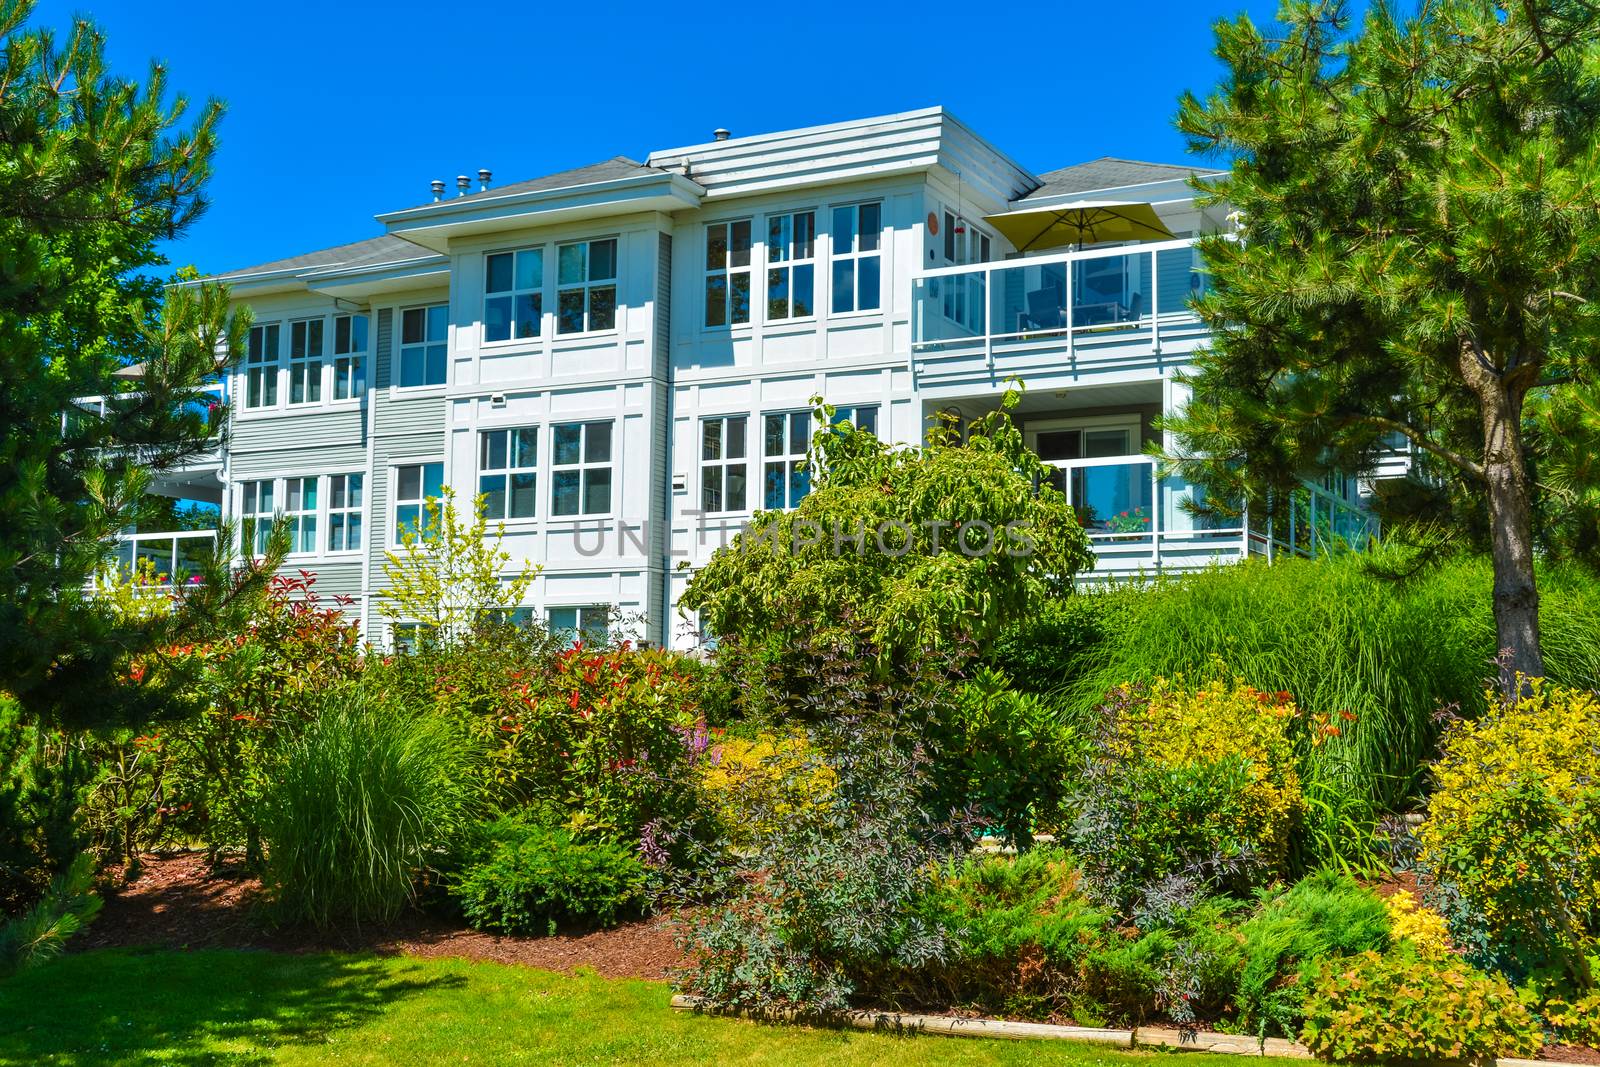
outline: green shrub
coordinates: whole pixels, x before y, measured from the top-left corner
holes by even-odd
[[[1108,630],[1107,609],[1120,601],[1115,597],[1090,592],[1044,601],[1036,610],[1004,631],[984,656],[985,661],[1009,676],[1019,691],[1049,695],[1070,688],[1102,653]]]
[[[1320,1058],[1341,1062],[1473,1062],[1496,1056],[1532,1056],[1542,1045],[1541,1029],[1503,978],[1483,974],[1453,955],[1424,953],[1407,944],[1383,954],[1371,950],[1350,958],[1325,960],[1311,977],[1311,991],[1304,1005],[1305,1023],[1300,1039]]]
[[[1242,959],[1234,999],[1239,1027],[1248,1033],[1293,1035],[1299,1029],[1308,976],[1324,959],[1386,948],[1390,939],[1390,916],[1383,901],[1347,876],[1326,870],[1312,875],[1287,890],[1264,896],[1258,909],[1239,928]]]
[[[284,917],[325,926],[345,918],[357,921],[390,921],[413,899],[416,879],[460,835],[473,807],[472,779],[479,750],[444,718],[385,705],[361,688],[333,693],[311,720],[276,750],[266,786],[262,832],[267,848],[267,878]]]
[[[1586,993],[1594,984],[1587,957],[1594,953],[1600,929],[1600,780],[1600,697],[1534,681],[1518,700],[1495,703],[1481,721],[1456,723],[1445,737],[1442,756],[1435,766],[1437,786],[1419,835],[1422,845],[1420,860],[1438,880],[1451,886],[1480,919],[1492,952],[1517,980],[1537,971],[1563,972],[1569,987]]]
[[[1225,890],[1246,890],[1262,876],[1280,868],[1302,808],[1301,785],[1294,764],[1295,707],[1285,694],[1267,695],[1235,682],[1211,681],[1195,689],[1160,679],[1148,687],[1125,687],[1114,691],[1103,710],[1104,720],[1089,759],[1084,781],[1073,801],[1077,814],[1070,835],[1096,888],[1120,909],[1129,911],[1161,880],[1179,876],[1198,878]]]
[[[642,913],[645,903],[646,870],[633,850],[613,842],[576,840],[569,831],[539,826],[520,819],[504,818],[484,831],[489,843],[480,861],[469,864],[450,888],[468,922],[476,928],[510,934],[539,935],[552,933],[561,925],[607,926]]]

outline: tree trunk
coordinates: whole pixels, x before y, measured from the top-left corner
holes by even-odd
[[[1499,649],[1506,675],[1501,681],[1509,693],[1515,689],[1514,676],[1543,677],[1544,671],[1539,631],[1538,596],[1534,569],[1530,483],[1521,440],[1521,416],[1528,386],[1538,378],[1538,363],[1530,362],[1503,373],[1486,366],[1471,344],[1462,347],[1461,364],[1464,377],[1480,400],[1484,440],[1482,470],[1487,492],[1494,580],[1493,603]]]

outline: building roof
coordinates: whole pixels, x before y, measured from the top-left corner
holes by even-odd
[[[448,189],[440,201],[429,201],[413,207],[429,207],[436,203],[440,205],[455,204],[476,199],[554,190],[625,178],[643,174],[662,174],[666,172],[620,155],[606,160],[522,181],[499,185],[491,185],[488,189],[472,191],[463,196],[453,195]]]
[[[227,281],[264,274],[305,271],[403,262],[436,254],[404,238],[385,234],[376,237],[235,270],[212,276],[210,280]]]
[[[1223,173],[1213,169],[1202,169],[1182,164],[1164,164],[1109,157],[1097,159],[1041,174],[1042,185],[1022,199],[1044,198],[1165,181],[1185,179],[1192,175],[1207,175]]]

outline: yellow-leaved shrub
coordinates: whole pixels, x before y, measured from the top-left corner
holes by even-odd
[[[748,846],[757,836],[774,831],[777,823],[801,813],[827,797],[834,787],[835,773],[819,756],[801,732],[782,735],[764,735],[756,739],[723,738],[713,745],[703,767],[702,787],[726,840],[737,846]]]

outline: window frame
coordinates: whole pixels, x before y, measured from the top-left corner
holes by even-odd
[[[287,372],[287,389],[285,393],[285,408],[301,408],[320,405],[324,402],[324,370],[326,366],[327,332],[327,315],[289,320],[289,343],[285,361]],[[300,355],[296,355],[297,334],[303,341]],[[294,399],[297,385],[302,391],[302,399]],[[312,337],[316,340],[316,352],[312,354]]]
[[[813,412],[808,409],[789,409],[777,411],[762,412],[761,499],[762,510],[793,510],[813,489],[810,459],[811,442],[815,431]],[[770,505],[769,480],[772,466],[783,464],[784,490],[784,503]],[[769,419],[784,418],[783,442],[787,450],[782,452],[768,452]],[[805,428],[804,447],[796,452],[794,446],[794,425],[797,418]],[[802,474],[805,480],[804,491],[797,497],[793,497],[794,478]]]
[[[445,388],[448,384],[450,364],[450,320],[448,303],[428,303],[400,308],[400,328],[396,343],[395,365],[392,386],[395,390],[416,391]],[[407,386],[404,381],[406,353],[420,351],[424,382]],[[423,317],[423,339],[409,344],[405,341],[405,317],[412,312],[420,312]],[[442,348],[443,376],[439,382],[426,381],[430,349]],[[433,311],[442,312],[444,335],[441,340],[432,340],[428,335]]]
[[[251,479],[243,481],[240,510],[240,550],[253,558],[265,556],[273,523],[279,512],[277,486],[278,478]],[[261,489],[266,489],[268,511],[262,511]]]
[[[830,421],[830,429],[838,426],[841,422],[848,421],[851,426],[858,430],[869,432],[876,436],[882,407],[880,402],[834,405],[834,415]],[[863,426],[860,416],[864,412],[871,412],[870,426]]]
[[[546,314],[543,298],[547,265],[545,251],[548,245],[542,244],[494,250],[483,253],[483,270],[481,334],[482,346],[502,346],[541,341],[544,336],[543,321]],[[501,338],[489,338],[489,302],[497,300],[509,301],[508,336]],[[511,260],[511,288],[490,291],[491,261],[500,256],[508,256]],[[520,259],[525,256],[537,256],[536,275],[531,286],[518,286]],[[532,298],[532,333],[519,333],[519,325],[524,321],[518,313],[523,298]]]
[[[484,495],[491,492],[484,487],[487,479],[501,478],[502,509],[497,515],[486,506],[486,517],[494,521],[508,523],[526,522],[538,519],[539,468],[541,427],[537,425],[479,427],[477,449],[477,479],[475,495]],[[531,479],[530,490],[533,506],[532,513],[525,515],[511,515],[512,481],[520,475]],[[488,467],[488,448],[490,435],[505,435],[505,466]],[[521,433],[531,435],[533,453],[531,463],[519,464],[516,448]]]
[[[617,321],[621,308],[618,298],[620,293],[620,259],[622,247],[619,236],[611,235],[556,243],[556,295],[554,336],[558,338],[599,335],[614,332],[618,329]],[[560,279],[560,262],[562,250],[575,247],[583,247],[583,281],[564,283]],[[562,297],[573,292],[583,292],[583,316],[581,329],[569,330],[563,329]],[[595,244],[608,244],[612,246],[612,273],[607,279],[590,277],[593,261],[592,248]],[[596,328],[593,324],[594,292],[606,289],[611,291],[611,320],[610,325]]]
[[[881,198],[829,205],[829,307],[831,316],[842,317],[883,313],[884,202]],[[868,259],[876,261],[877,283],[872,306],[863,308],[861,301],[861,263]],[[878,221],[875,230],[875,243],[872,249],[862,249],[861,236],[864,232],[860,219],[862,210],[870,207],[876,210]],[[836,285],[840,267],[847,263],[851,276],[852,307],[843,309],[838,308],[840,286]],[[840,248],[838,214],[846,211],[854,213],[849,248]]]
[[[247,336],[244,369],[244,411],[272,410],[280,407],[282,354],[282,322],[253,324]],[[257,381],[261,382],[261,392],[271,395],[262,402],[252,403],[251,398],[256,392],[254,386]],[[263,340],[258,350],[256,341],[258,332]],[[269,336],[271,352],[267,353]]]
[[[618,418],[583,419],[550,424],[550,499],[549,518],[555,520],[579,521],[616,514],[617,474]],[[578,474],[578,494],[579,508],[578,512],[564,513],[557,510],[558,483],[562,474]],[[590,471],[607,471],[607,508],[603,511],[587,510]],[[575,463],[559,463],[557,436],[563,430],[574,426],[581,427],[578,444],[579,458]],[[608,427],[608,457],[603,461],[588,460],[590,428],[602,425]]]
[[[368,359],[370,355],[372,334],[370,316],[364,313],[334,314],[331,346],[332,390],[327,402],[332,403],[358,402],[366,392]],[[342,322],[349,322],[347,350],[340,350],[339,328]],[[357,347],[357,319],[361,322],[361,345]],[[346,390],[346,395],[340,396],[341,387]]]
[[[322,543],[319,519],[321,512],[322,490],[321,475],[297,475],[282,477],[283,501],[282,513],[290,522],[290,543],[289,556],[300,557],[319,555]],[[308,484],[312,501],[310,509],[303,507]],[[310,547],[302,547],[302,540],[309,534]],[[301,508],[294,507],[297,491]]]
[[[415,528],[420,533],[424,530],[425,506],[428,499],[438,499],[444,484],[444,460],[413,460],[390,464],[390,502],[386,519],[388,544],[392,547],[402,547],[400,509],[404,507],[417,509],[417,524]],[[402,471],[412,468],[419,469],[418,498],[400,497]],[[428,472],[429,467],[439,467],[439,493],[428,494]]]
[[[581,640],[588,644],[588,639],[595,631],[584,622],[589,612],[601,612],[601,621],[604,625],[603,641],[609,642],[610,638],[612,606],[603,604],[585,603],[583,604],[547,604],[543,612],[546,628],[553,634],[559,629],[572,635],[568,644]],[[553,618],[554,612],[574,611],[576,626],[571,628],[563,626],[558,628]]]
[[[324,475],[327,480],[324,492],[324,512],[327,517],[324,545],[326,553],[330,555],[361,552],[365,546],[366,475],[363,470]],[[334,528],[336,519],[340,520],[340,527],[344,532],[341,540],[348,542],[352,539],[351,520],[354,520],[354,544],[335,548]],[[344,505],[336,505],[336,483],[343,479]],[[352,494],[351,479],[357,480]],[[350,504],[352,495],[356,497],[355,502]]]
[[[749,428],[750,417],[748,412],[730,413],[704,416],[700,419],[699,452],[700,493],[701,513],[709,515],[749,512],[751,454]],[[730,437],[729,428],[732,423],[740,423],[743,437],[741,454],[733,457],[727,453]],[[737,506],[730,505],[730,482],[735,472],[743,470],[742,498]],[[717,458],[706,457],[708,444],[707,431],[714,424],[718,426],[718,442],[721,453]],[[706,496],[713,476],[717,481],[721,506],[712,507]]]
[[[754,291],[755,277],[754,217],[741,217],[706,223],[704,230],[701,294],[701,328],[708,331],[723,331],[751,327],[757,295]],[[744,320],[734,321],[734,276],[743,276],[746,303]],[[722,322],[711,323],[711,284],[716,279],[722,279],[721,306]],[[745,228],[744,264],[734,264],[735,251],[734,238],[736,226]],[[723,234],[722,266],[712,266],[712,238],[719,230]]]
[[[763,244],[765,275],[763,283],[763,304],[765,320],[770,323],[790,323],[811,321],[817,317],[817,258],[818,235],[815,208],[799,208],[765,215],[766,228]],[[810,309],[803,313],[795,313],[795,278],[802,269],[810,272]],[[773,311],[774,276],[781,272],[785,275],[787,314],[774,316]],[[797,249],[798,220],[802,217],[809,218],[809,254],[801,256]],[[773,225],[789,219],[788,237],[778,236],[783,245],[782,258],[775,259],[773,255]]]

